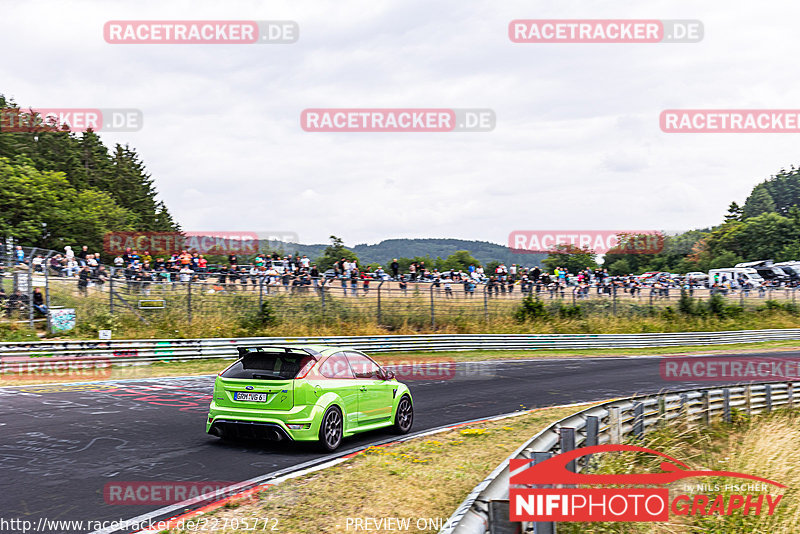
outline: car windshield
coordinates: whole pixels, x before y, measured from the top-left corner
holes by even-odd
[[[280,352],[252,352],[246,354],[222,373],[221,376],[225,378],[283,380],[296,378],[302,368],[315,360],[312,356],[305,354],[296,354]]]

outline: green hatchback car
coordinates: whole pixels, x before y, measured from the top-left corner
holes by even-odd
[[[409,433],[414,417],[412,396],[407,386],[397,381],[392,372],[384,369],[362,352],[340,347],[317,346],[289,347],[264,346],[255,348],[239,348],[239,358],[216,377],[207,423],[206,432],[224,439],[253,439],[317,441],[324,450],[332,451],[339,447],[343,438],[362,432],[391,426],[399,434]]]

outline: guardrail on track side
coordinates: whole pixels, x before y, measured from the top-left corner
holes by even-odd
[[[199,339],[86,341],[0,342],[0,362],[17,362],[31,360],[56,362],[63,361],[107,359],[113,362],[144,362],[148,361],[229,358],[237,356],[237,347],[320,344],[351,347],[374,353],[417,351],[583,349],[602,348],[636,348],[760,342],[782,340],[800,340],[800,329],[773,329],[736,331],[625,334],[456,334],[365,336],[217,338]]]
[[[0,360],[15,361],[31,358],[53,361],[106,358],[116,361],[153,361],[175,359],[207,359],[236,357],[238,347],[273,345],[298,345],[319,344],[352,347],[375,353],[410,351],[584,349],[599,348],[637,348],[691,345],[746,343],[781,340],[800,340],[800,329],[777,329],[773,330],[626,334],[532,334],[528,335],[480,334],[377,336],[294,337],[290,338],[275,337],[143,340],[24,342],[0,343]]]
[[[536,530],[531,523],[512,524],[508,521],[509,493],[509,459],[529,459],[540,462],[556,454],[584,446],[622,442],[625,438],[633,436],[639,437],[663,422],[671,422],[682,419],[689,424],[708,424],[715,420],[731,421],[732,410],[739,410],[750,415],[769,412],[778,407],[797,407],[800,382],[774,382],[736,386],[704,388],[633,397],[609,402],[582,410],[550,425],[519,448],[475,487],[450,518],[439,534],[492,534],[498,532],[520,532],[555,533],[554,523],[536,523]],[[587,466],[579,458],[576,468],[577,473]]]

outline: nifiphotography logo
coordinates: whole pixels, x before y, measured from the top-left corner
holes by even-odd
[[[773,515],[783,496],[765,493],[770,485],[780,488],[786,487],[780,483],[756,476],[730,471],[692,470],[685,464],[663,453],[639,446],[610,444],[585,447],[560,454],[534,465],[527,459],[510,459],[510,520],[532,522],[664,522],[669,521],[670,513],[680,516],[695,515]],[[622,475],[579,473],[569,470],[568,465],[581,457],[594,454],[621,451],[648,453],[665,459],[660,463],[661,472]],[[680,493],[670,500],[669,488],[663,487],[679,480],[697,477],[728,477],[748,480],[748,483],[697,485],[701,490],[710,492],[692,494]],[[620,487],[616,486],[648,486],[644,487]]]

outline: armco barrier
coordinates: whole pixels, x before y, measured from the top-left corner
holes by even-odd
[[[800,329],[774,329],[713,332],[650,333],[636,334],[445,334],[437,335],[367,336],[231,338],[144,340],[19,342],[0,343],[0,362],[48,361],[52,362],[100,359],[123,362],[144,362],[148,361],[229,358],[237,356],[237,347],[272,345],[291,345],[320,344],[351,347],[375,353],[411,351],[586,349],[599,348],[635,348],[760,342],[782,340],[800,340]]]
[[[556,529],[554,523],[512,524],[508,521],[509,491],[509,459],[531,459],[536,463],[556,454],[584,446],[612,443],[619,443],[629,436],[640,436],[660,424],[680,420],[690,424],[708,424],[715,420],[730,421],[733,409],[752,415],[769,412],[776,408],[797,406],[800,382],[776,382],[735,386],[697,389],[634,397],[605,403],[585,409],[552,424],[529,440],[477,485],[451,517],[439,534],[490,534],[502,532],[520,532],[553,533]],[[575,471],[580,472],[587,465],[579,459]]]

